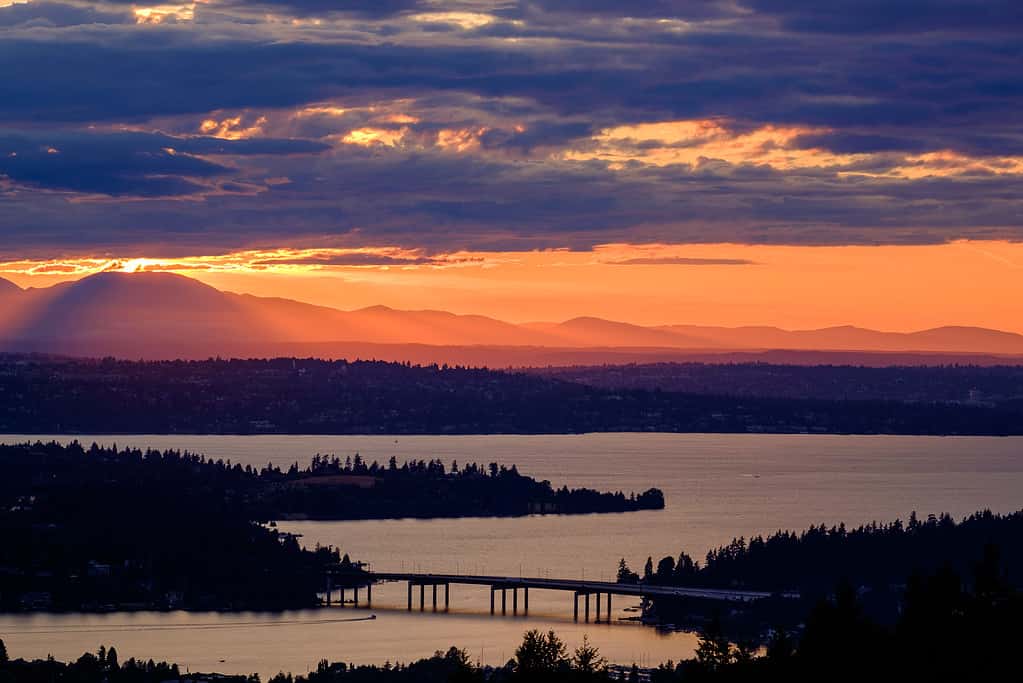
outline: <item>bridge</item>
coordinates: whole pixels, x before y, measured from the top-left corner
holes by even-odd
[[[360,576],[360,583],[366,588],[367,606],[372,602],[372,584],[383,582],[407,582],[407,610],[412,611],[414,607],[414,587],[419,586],[419,611],[425,611],[427,586],[431,587],[433,611],[438,611],[438,587],[444,587],[443,610],[448,610],[450,599],[450,584],[490,586],[490,612],[496,614],[498,590],[500,594],[501,615],[508,613],[508,592],[511,592],[512,614],[519,614],[519,590],[522,589],[522,614],[528,614],[530,589],[569,592],[574,594],[574,618],[578,622],[580,597],[584,598],[583,619],[590,622],[590,595],[595,596],[596,621],[600,621],[602,606],[602,596],[606,597],[606,619],[611,620],[612,595],[648,598],[658,597],[687,598],[747,603],[775,596],[786,598],[799,598],[798,594],[757,591],[635,584],[584,580],[403,572],[368,572]],[[328,576],[327,604],[330,604],[331,584]],[[354,587],[355,594],[354,603],[359,603],[359,587]],[[341,588],[341,605],[344,601],[345,589]]]

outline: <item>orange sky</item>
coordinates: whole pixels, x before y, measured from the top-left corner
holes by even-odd
[[[392,248],[356,250],[276,250],[133,262],[139,255],[124,255],[119,263],[108,258],[0,263],[0,275],[23,286],[43,286],[111,267],[173,270],[202,280],[219,288],[265,296],[279,296],[346,309],[382,304],[403,309],[435,308],[461,313],[479,313],[511,321],[559,320],[588,315],[645,324],[773,325],[797,330],[846,324],[896,331],[908,331],[949,324],[973,325],[1023,332],[1023,243],[961,241],[937,246],[817,247],[737,245],[602,245],[591,251],[479,252],[433,256]],[[328,259],[351,264],[361,258],[368,265],[327,265]]]

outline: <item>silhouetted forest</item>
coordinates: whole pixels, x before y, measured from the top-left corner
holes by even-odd
[[[680,393],[745,397],[804,398],[823,400],[895,401],[917,403],[938,403],[997,406],[1018,411],[1023,410],[1023,365],[985,366],[967,365],[867,367],[852,365],[792,365],[758,362],[736,363],[716,363],[688,362],[534,368],[528,372],[541,376],[575,382],[606,389],[625,390],[658,390]]]
[[[473,663],[467,652],[455,647],[409,664],[359,665],[322,661],[306,675],[278,674],[269,683],[596,683],[615,680],[656,683],[755,682],[818,683],[822,681],[954,681],[958,682],[1018,680],[1020,667],[1016,648],[1023,611],[1023,597],[1006,582],[995,546],[987,546],[967,581],[951,569],[915,574],[903,581],[907,585],[896,622],[882,625],[867,616],[855,591],[848,585],[839,586],[833,596],[817,603],[799,630],[775,629],[765,648],[729,638],[715,618],[702,632],[695,656],[648,669],[613,666],[586,640],[571,653],[555,632],[528,631],[508,664],[494,668]],[[0,683],[156,683],[177,675],[177,666],[130,661],[120,665],[112,648],[85,655],[74,663],[10,661],[0,640]],[[258,676],[216,678],[231,683],[256,683]],[[214,680],[195,674],[181,681]]]
[[[809,608],[841,584],[852,585],[869,616],[885,624],[896,620],[906,588],[905,578],[915,573],[931,573],[943,570],[971,577],[986,548],[1000,548],[1004,582],[1018,590],[1023,584],[1023,511],[1001,516],[988,511],[972,514],[957,523],[947,514],[919,520],[914,512],[907,522],[874,523],[847,530],[844,525],[812,527],[800,533],[780,531],[767,537],[739,538],[708,552],[701,563],[683,552],[676,558],[669,555],[656,562],[649,558],[641,576],[620,562],[618,581],[670,585],[738,588],[800,594],[800,600],[774,598],[748,606],[748,614],[737,614],[733,621],[746,627],[762,625],[764,619],[800,620]],[[663,622],[684,623],[713,612],[717,607],[695,601],[658,598],[651,602],[649,616]]]
[[[519,473],[515,465],[508,467],[492,462],[486,467],[474,463],[459,465],[456,460],[448,468],[439,459],[407,461],[400,465],[393,456],[385,466],[374,461],[368,464],[358,454],[347,458],[314,456],[309,467],[301,469],[295,464],[285,472],[270,466],[253,475],[257,477],[251,497],[256,510],[265,518],[365,519],[371,518],[484,516],[511,516],[539,513],[573,514],[601,512],[624,512],[645,509],[664,509],[664,493],[652,487],[640,494],[604,493],[589,489],[553,488],[549,481],[539,481]]]
[[[44,660],[27,661],[22,659],[10,660],[4,644],[0,640],[0,683],[167,683],[171,681],[183,683],[204,683],[215,680],[219,683],[258,683],[259,676],[212,676],[200,674],[181,675],[178,665],[165,662],[142,661],[132,658],[120,663],[116,648],[101,646],[96,653],[85,653],[75,661],[66,663],[57,661],[51,657]]]
[[[624,511],[664,507],[662,492],[654,488],[637,496],[553,486],[519,474],[516,467],[444,464],[438,460],[380,464],[360,459],[315,456],[310,466],[283,471],[270,465],[258,470],[185,452],[89,447],[73,442],[65,447],[55,442],[0,446],[0,530],[5,540],[0,566],[0,609],[103,609],[108,606],[129,607],[271,608],[313,606],[324,580],[324,565],[342,561],[335,549],[302,550],[295,538],[258,523],[289,517],[340,519]]]
[[[246,506],[236,504],[238,491],[230,485],[234,469],[187,459],[163,459],[155,455],[53,444],[0,446],[0,530],[5,545],[0,561],[0,610],[100,610],[114,608],[252,608],[269,609],[317,606],[317,591],[323,587],[323,567],[341,560],[336,549],[302,550],[296,538],[256,523]]]
[[[785,681],[790,682],[846,681],[999,681],[1018,680],[1020,669],[1017,652],[1019,628],[1023,614],[1023,595],[1006,580],[1007,569],[999,563],[999,548],[987,545],[981,555],[963,559],[974,566],[966,576],[946,567],[930,572],[916,572],[900,582],[905,585],[894,623],[880,623],[870,617],[859,591],[848,584],[841,584],[830,598],[816,603],[800,631],[776,630],[759,657],[752,643],[733,645],[714,619],[703,632],[696,658],[675,665],[667,664],[650,673],[652,683],[699,681]]]
[[[366,361],[323,361],[311,359],[227,360],[150,362],[71,360],[6,355],[0,359],[0,433],[295,433],[318,434],[381,433],[395,434],[572,433],[612,431],[951,434],[1023,434],[1023,404],[1019,399],[991,401],[954,378],[956,401],[936,397],[905,401],[899,392],[878,399],[878,392],[868,392],[865,399],[852,389],[844,399],[731,395],[731,385],[708,385],[697,394],[644,388],[604,388],[521,372]],[[903,370],[895,369],[891,385]]]

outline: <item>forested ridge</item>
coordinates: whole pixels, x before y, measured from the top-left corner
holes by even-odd
[[[967,400],[899,400],[901,395],[849,394],[849,399],[733,394],[727,382],[689,391],[664,391],[657,387],[595,387],[584,383],[520,372],[402,363],[284,358],[264,360],[142,361],[66,359],[29,356],[0,356],[0,433],[393,434],[462,434],[624,432],[982,434],[1023,434],[1023,405],[1017,400],[970,400],[969,387],[959,386]]]

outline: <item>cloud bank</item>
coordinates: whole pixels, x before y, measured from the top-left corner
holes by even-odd
[[[149,246],[163,250],[315,243],[357,247],[386,244],[433,253],[461,249],[585,248],[607,242],[822,244],[895,244],[1023,237],[1023,132],[1018,113],[1023,100],[1023,6],[1011,0],[840,0],[824,3],[795,0],[659,0],[641,3],[561,0],[214,0],[153,5],[115,1],[41,0],[0,6],[0,250],[9,256],[52,250],[90,252]]]

